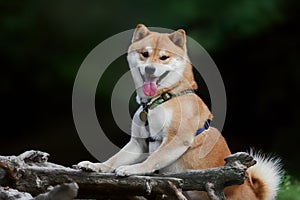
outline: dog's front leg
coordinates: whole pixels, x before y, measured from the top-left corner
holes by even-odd
[[[141,107],[134,116],[132,126],[132,135],[131,139],[128,144],[123,147],[119,152],[106,161],[102,163],[93,163],[88,161],[84,161],[77,164],[78,167],[84,170],[99,172],[113,172],[117,168],[124,165],[128,165],[133,164],[144,161],[148,155],[148,146],[146,142],[145,138],[147,138],[149,134],[145,127],[144,123],[139,118],[139,114],[142,110]]]
[[[145,143],[144,139],[135,138],[131,138],[130,142],[126,145],[116,154],[106,161],[102,163],[94,163],[87,161],[85,161],[78,163],[78,167],[84,170],[91,171],[109,173],[107,172],[112,172],[117,168],[123,165],[127,165],[136,163],[145,160],[148,154],[144,151],[143,143]]]
[[[170,137],[165,138],[161,146],[143,162],[138,164],[127,166],[122,166],[116,169],[116,174],[119,176],[142,175],[152,173],[169,165],[176,161],[181,155],[183,155],[186,150],[190,147],[193,142],[194,138],[193,134],[188,134],[191,136],[187,136],[185,132],[185,136],[183,137],[182,138],[183,134],[179,134],[172,138]]]

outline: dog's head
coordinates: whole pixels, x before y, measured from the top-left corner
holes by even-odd
[[[165,91],[174,87],[183,78],[186,65],[190,65],[186,49],[186,38],[185,31],[181,29],[169,34],[153,32],[149,31],[147,27],[140,24],[137,27],[133,35],[132,42],[129,48],[127,57],[139,97],[144,98],[150,98],[157,95],[162,91]]]

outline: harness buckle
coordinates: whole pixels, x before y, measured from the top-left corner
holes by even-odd
[[[166,92],[164,93],[162,93],[161,96],[164,101],[167,101],[172,98],[172,95],[170,93]]]

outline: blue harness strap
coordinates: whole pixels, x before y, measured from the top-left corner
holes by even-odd
[[[206,120],[203,126],[204,127],[202,127],[196,131],[195,136],[195,137],[199,135],[204,131],[208,129],[210,126],[210,124],[211,120],[209,119],[207,120]],[[148,144],[151,142],[154,142],[159,141],[153,137],[149,136],[151,137],[146,138],[147,145]]]
[[[207,120],[206,120],[203,126],[204,127],[202,127],[196,131],[195,136],[196,136],[200,135],[203,131],[207,130],[210,126],[210,124],[211,120],[209,119]]]

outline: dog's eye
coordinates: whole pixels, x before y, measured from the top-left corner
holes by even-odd
[[[170,57],[168,56],[164,56],[166,55],[162,56],[161,55],[160,60],[164,60],[163,61],[168,59]]]
[[[146,58],[149,57],[149,53],[147,52],[142,52],[142,54],[141,52],[142,56]]]

